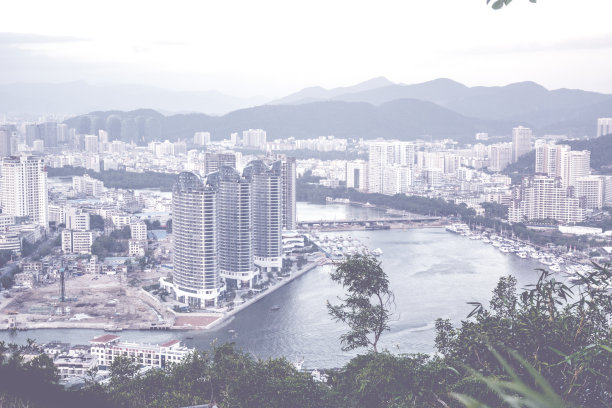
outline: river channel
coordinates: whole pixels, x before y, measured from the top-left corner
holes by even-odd
[[[448,318],[459,323],[472,309],[466,302],[476,301],[487,303],[499,277],[511,274],[517,277],[520,287],[533,282],[537,276],[535,269],[539,264],[529,259],[522,259],[510,254],[503,254],[490,245],[447,232],[442,228],[341,232],[345,236],[350,235],[371,249],[380,248],[383,252],[380,258],[384,269],[389,276],[391,287],[395,295],[395,308],[391,330],[382,337],[382,346],[395,353],[432,352],[435,335],[434,322],[437,317]],[[304,359],[306,367],[339,367],[356,354],[342,352],[339,337],[346,329],[342,324],[332,321],[326,310],[326,301],[334,302],[344,291],[329,278],[330,266],[323,266],[309,272],[236,315],[232,320],[210,331],[153,332],[125,331],[120,334],[124,340],[156,343],[172,338],[182,339],[187,346],[208,349],[214,340],[219,343],[233,341],[244,350],[262,358],[284,356],[290,360]],[[338,204],[318,205],[299,202],[297,212],[299,221],[381,218],[383,214],[382,210]],[[11,334],[0,331],[0,340],[22,343],[27,338],[33,338],[40,342],[60,340],[82,345],[102,331],[96,330],[61,329],[42,329]],[[280,309],[272,310],[272,305],[279,305]],[[331,237],[335,233],[325,233]]]

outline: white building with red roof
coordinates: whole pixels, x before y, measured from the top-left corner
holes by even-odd
[[[120,336],[108,334],[90,340],[91,349],[90,353],[98,358],[98,366],[102,369],[108,369],[111,365],[115,358],[121,356],[130,358],[142,367],[164,368],[171,363],[178,363],[194,350],[181,345],[180,341],[175,339],[161,344],[151,344],[124,342],[120,341]]]

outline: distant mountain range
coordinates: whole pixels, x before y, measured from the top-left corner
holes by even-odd
[[[242,108],[264,104],[268,99],[263,97],[241,98],[230,96],[217,91],[196,92],[174,91],[143,85],[92,85],[81,81],[76,82],[53,84],[38,83],[16,84],[0,84],[0,113],[17,114],[81,114],[98,110],[131,110],[146,108],[167,112],[205,112],[209,114],[224,114]]]
[[[475,132],[487,132],[492,135],[510,135],[512,128],[519,125],[531,127],[536,135],[553,134],[566,134],[573,137],[594,136],[597,117],[612,117],[612,95],[571,89],[548,90],[532,81],[494,87],[469,87],[449,79],[440,79],[413,85],[395,84],[385,78],[376,78],[353,86],[330,89],[311,87],[263,105],[247,107],[258,100],[239,100],[212,91],[207,93],[173,93],[149,87],[104,87],[104,90],[77,82],[69,93],[55,93],[63,97],[36,102],[50,106],[65,106],[71,98],[86,106],[96,105],[96,96],[82,94],[84,85],[88,91],[109,94],[102,99],[106,105],[116,103],[114,111],[97,111],[89,115],[93,127],[105,126],[108,117],[112,115],[115,121],[131,120],[148,121],[149,132],[141,125],[137,140],[144,142],[151,138],[190,139],[195,131],[210,131],[214,139],[228,138],[230,133],[250,128],[262,128],[267,131],[270,139],[292,137],[301,138],[329,135],[367,139],[381,137],[406,140],[450,137],[463,142],[473,141]],[[134,104],[143,99],[147,101],[143,106],[164,105],[166,111],[204,111],[209,114],[195,113],[165,116],[151,110],[126,111],[122,106]],[[243,107],[215,117],[209,113],[229,111],[232,103]],[[4,87],[0,86],[0,104],[10,104],[2,94]],[[78,117],[68,122],[86,126]],[[213,103],[208,109],[198,108]],[[21,104],[27,103],[22,97]]]
[[[413,85],[393,84],[382,77],[352,87],[323,90],[313,93],[313,88],[308,88],[273,102],[270,104],[297,104],[328,100],[351,102],[366,102],[377,106],[398,99],[415,99],[434,103],[468,117],[492,120],[506,120],[518,123],[527,123],[537,129],[550,127],[556,129],[554,125],[563,122],[569,115],[574,120],[582,120],[591,111],[612,116],[612,95],[579,90],[561,89],[551,91],[533,82],[522,82],[500,87],[469,87],[449,79],[440,79]],[[371,83],[383,85],[363,88]],[[594,130],[595,124],[591,123],[590,128]]]
[[[472,140],[475,133],[486,129],[498,134],[507,133],[514,123],[470,118],[432,103],[411,99],[400,99],[376,106],[367,103],[334,101],[309,103],[300,105],[265,105],[247,109],[238,110],[222,116],[211,116],[203,114],[185,114],[164,116],[153,110],[95,112],[70,119],[66,123],[82,132],[93,132],[100,127],[111,131],[111,137],[144,143],[156,139],[191,140],[195,131],[209,131],[214,139],[228,138],[231,132],[238,132],[251,128],[261,128],[267,131],[269,140],[288,137],[305,138],[323,135],[334,135],[338,137],[371,139],[381,137],[408,140],[419,138],[433,138],[450,137],[463,141]],[[134,128],[133,121],[140,124],[138,134],[121,132],[119,128]],[[118,127],[117,122],[123,123]]]

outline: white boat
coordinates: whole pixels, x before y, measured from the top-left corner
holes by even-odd
[[[518,251],[517,255],[519,258],[526,259],[528,257],[526,252],[521,252],[523,251],[519,252]]]
[[[549,266],[550,270],[556,272],[560,272],[561,269],[559,265],[557,264],[553,264]]]

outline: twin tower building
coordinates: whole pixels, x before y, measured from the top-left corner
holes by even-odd
[[[162,279],[160,284],[175,295],[178,300],[195,308],[201,308],[217,305],[219,298],[226,290],[251,287],[260,276],[282,269],[282,231],[296,229],[295,186],[296,164],[295,158],[284,158],[272,162],[258,160],[250,162],[241,174],[232,167],[224,166],[202,178],[191,172],[180,173],[173,189],[173,207],[172,222],[174,261],[172,282]]]

